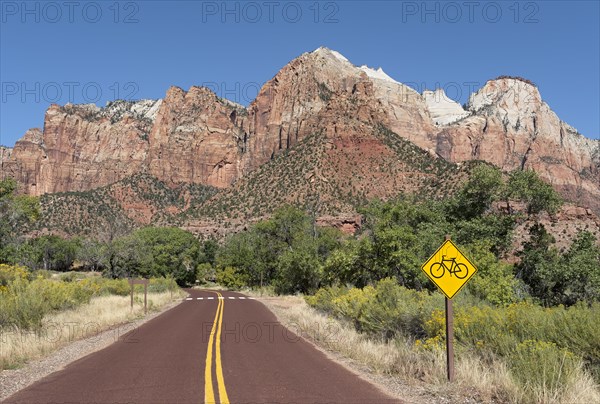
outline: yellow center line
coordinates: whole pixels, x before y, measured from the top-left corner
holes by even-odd
[[[219,321],[217,334],[216,339],[216,370],[218,386],[219,396],[220,400],[222,404],[229,404],[229,400],[225,386],[222,368],[221,357],[221,341],[222,323],[224,307],[224,299],[220,300],[222,303],[219,317]],[[223,297],[218,291],[219,297]]]
[[[222,328],[222,323],[224,304],[224,299],[220,292],[212,292],[217,294],[218,305],[211,331],[208,344],[207,351],[205,369],[205,389],[204,402],[208,404],[212,404],[216,403],[213,386],[212,369],[213,358],[212,357],[213,346],[216,345],[215,354],[215,363],[217,379],[218,390],[220,402],[224,404],[229,404],[229,401],[223,378],[220,347],[221,343],[220,339]]]
[[[218,300],[218,306],[212,328],[210,333],[207,351],[205,369],[205,389],[204,402],[207,404],[211,404],[215,403],[215,398],[213,389],[212,376],[212,352],[214,336],[216,332],[216,327],[219,313],[221,305],[221,300]]]

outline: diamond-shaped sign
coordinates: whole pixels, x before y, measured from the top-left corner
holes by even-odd
[[[468,259],[465,255],[461,253],[451,240],[446,240],[430,258],[425,263],[421,268],[425,273],[448,299],[452,299],[477,271],[474,265]]]

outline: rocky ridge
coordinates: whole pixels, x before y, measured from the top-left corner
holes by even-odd
[[[31,129],[10,149],[0,149],[1,177],[12,176],[22,185],[21,190],[32,195],[61,192],[85,191],[112,184],[143,172],[171,187],[194,184],[228,190],[241,189],[254,172],[277,157],[288,158],[298,145],[317,134],[320,142],[310,172],[303,170],[299,182],[308,185],[290,189],[282,201],[301,201],[318,189],[323,193],[322,199],[334,201],[342,193],[351,193],[353,198],[390,197],[402,192],[422,192],[421,181],[430,181],[432,173],[405,161],[413,151],[399,145],[405,140],[424,150],[432,164],[461,163],[473,160],[484,160],[505,170],[534,169],[569,200],[600,213],[600,142],[586,138],[558,118],[541,97],[537,88],[531,83],[519,78],[503,77],[489,81],[469,99],[466,109],[451,100],[441,91],[426,91],[422,94],[391,78],[380,68],[357,67],[336,51],[321,47],[290,62],[262,87],[255,100],[247,108],[219,97],[207,88],[193,87],[187,91],[172,86],[163,100],[115,101],[102,108],[92,105],[51,105],[46,113],[43,130]],[[337,214],[352,215],[349,209],[339,207]]]

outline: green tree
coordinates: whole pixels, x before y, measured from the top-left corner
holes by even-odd
[[[365,224],[361,236],[369,241],[361,241],[358,258],[354,263],[361,268],[362,281],[367,279],[371,282],[390,277],[395,278],[401,285],[418,289],[432,287],[420,270],[421,265],[435,250],[443,240],[445,234],[451,233],[451,225],[446,218],[443,204],[433,203],[418,203],[411,199],[401,199],[394,201],[386,202],[374,201],[363,211],[365,215]],[[369,272],[369,276],[364,276],[365,271]],[[354,286],[363,286],[358,283]]]
[[[512,215],[490,214],[472,218],[469,220],[462,220],[455,223],[455,229],[452,234],[454,239],[461,244],[465,245],[480,242],[484,242],[490,246],[492,252],[498,257],[504,256],[512,247],[513,233],[516,223],[516,218]]]
[[[491,206],[493,202],[499,198],[503,191],[504,184],[502,179],[502,175],[499,169],[493,166],[485,164],[481,164],[474,168],[469,179],[458,194],[456,198],[456,205],[454,209],[454,215],[460,218],[469,219],[483,215]]]
[[[596,239],[592,233],[585,231],[581,231],[577,236],[568,251],[563,257],[561,270],[557,272],[557,286],[554,288],[559,295],[560,302],[566,305],[571,305],[581,301],[591,302],[600,300],[600,248],[596,243]]]
[[[499,261],[492,251],[494,246],[488,241],[477,241],[466,247],[465,252],[478,270],[476,275],[471,279],[467,285],[468,290],[474,295],[491,303],[498,305],[504,305],[516,302],[524,297],[522,284],[514,277],[512,265]]]
[[[255,230],[251,229],[250,231],[242,232],[231,236],[217,253],[216,258],[216,264],[217,268],[233,267],[246,275],[245,279],[250,286],[259,286],[270,283],[274,272],[271,268],[275,265],[275,254],[273,251],[273,257],[270,261],[266,256],[269,251],[263,251],[261,247],[266,244],[267,240],[259,238]]]
[[[527,206],[527,214],[536,214],[545,211],[551,214],[556,213],[561,207],[563,202],[561,198],[551,185],[541,180],[536,172],[532,170],[516,170],[510,173],[506,191],[506,198],[519,200],[525,202]]]
[[[558,251],[552,245],[555,241],[553,237],[548,233],[543,225],[536,223],[530,229],[530,240],[523,244],[523,249],[519,254],[521,260],[516,267],[516,276],[520,279],[529,287],[531,295],[537,298],[544,304],[548,306],[558,303],[557,295],[555,290],[557,275],[561,270],[562,265]]]
[[[198,265],[196,269],[196,279],[199,283],[204,284],[210,281],[216,281],[216,273],[213,266],[207,262],[203,262]]]
[[[29,248],[19,250],[27,254],[25,260],[29,260],[33,268],[48,270],[62,271],[66,271],[70,270],[77,256],[80,246],[80,240],[76,238],[72,239],[64,239],[58,236],[52,235],[45,235],[28,241]]]
[[[18,251],[23,242],[23,237],[24,229],[39,218],[40,215],[39,198],[23,195],[16,195],[17,187],[17,183],[12,179],[8,178],[0,181],[0,263],[16,263],[18,260]]]
[[[597,246],[595,237],[591,233],[584,231],[579,233],[566,253],[562,257],[553,245],[554,240],[540,223],[531,227],[531,240],[525,244],[521,256],[521,262],[517,265],[518,275],[529,287],[533,296],[537,298],[546,306],[561,304],[566,305],[573,305],[580,301],[585,301],[589,303],[600,300],[600,247]]]
[[[224,286],[230,289],[238,290],[242,288],[247,282],[245,275],[236,268],[234,267],[228,266],[223,268],[218,269],[216,273],[216,279],[219,284]]]
[[[306,278],[319,275],[318,268],[310,270],[304,266],[296,267],[303,275],[299,275],[292,271],[291,257],[295,257],[304,262],[312,262],[319,267],[329,254],[339,246],[340,232],[334,229],[316,227],[308,214],[301,210],[290,206],[285,206],[275,212],[271,219],[259,222],[253,226],[247,231],[239,233],[230,237],[216,255],[216,268],[233,267],[242,274],[249,286],[261,286],[277,283],[280,291],[287,290],[292,292],[308,290],[312,284],[320,281]],[[305,276],[302,281],[297,276]]]
[[[371,279],[369,272],[360,267],[359,263],[360,247],[359,242],[355,239],[350,239],[345,242],[337,249],[332,252],[325,261],[322,268],[323,274],[323,282],[328,285],[349,284],[361,287],[365,286]]]
[[[196,269],[201,257],[200,244],[193,234],[178,228],[172,227],[147,227],[135,231],[131,236],[139,240],[140,244],[146,247],[149,253],[148,272],[151,276],[158,277],[166,277],[170,275],[176,280],[179,285],[189,285],[193,284],[196,278]]]
[[[91,239],[84,239],[81,243],[80,247],[77,253],[77,259],[83,264],[85,268],[94,271],[102,271],[108,264],[109,249],[106,243],[104,243]]]
[[[200,261],[208,263],[212,266],[215,266],[216,255],[219,248],[219,243],[212,237],[207,238],[202,244],[201,252],[202,256]]]
[[[152,275],[150,271],[151,259],[152,259],[150,249],[141,239],[133,234],[118,238],[114,240],[109,246],[108,265],[104,271],[104,275],[111,278],[144,277],[148,277]]]
[[[320,286],[322,275],[320,264],[317,254],[315,253],[316,243],[312,241],[306,241],[305,243],[295,246],[291,249],[286,250],[278,257],[277,264],[277,278],[275,284],[277,293],[312,293]]]

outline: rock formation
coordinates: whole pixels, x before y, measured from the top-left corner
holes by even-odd
[[[206,88],[193,87],[186,91],[171,87],[163,100],[115,101],[102,108],[92,105],[51,105],[46,113],[43,130],[31,129],[10,149],[0,149],[1,177],[12,176],[22,185],[21,190],[34,195],[59,192],[88,190],[113,183],[137,173],[147,173],[172,186],[189,183],[228,188],[238,180],[315,133],[325,134],[331,144],[330,158],[338,150],[354,150],[355,155],[372,160],[392,158],[372,132],[384,127],[430,153],[432,160],[441,157],[454,163],[476,159],[488,161],[505,170],[533,168],[568,199],[600,212],[600,159],[599,142],[588,139],[560,120],[542,99],[537,88],[524,79],[504,77],[490,81],[470,98],[466,110],[439,91],[419,93],[389,77],[381,68],[357,67],[337,52],[323,47],[294,59],[265,84],[247,108],[221,98]],[[384,184],[378,193],[391,196],[399,190]]]
[[[600,211],[600,168],[599,141],[586,138],[560,119],[541,98],[539,91],[533,84],[522,79],[506,77],[488,81],[484,87],[470,97],[468,104],[469,115],[463,119],[446,125],[437,135],[437,153],[445,159],[456,162],[478,159],[492,163],[504,170],[523,169],[533,169],[570,201]]]

